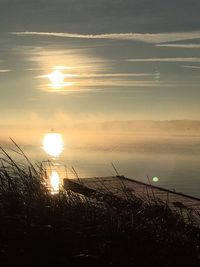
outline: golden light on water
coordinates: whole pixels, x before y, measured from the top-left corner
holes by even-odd
[[[56,157],[57,157],[61,154],[64,149],[64,142],[61,134],[57,133],[47,133],[44,138],[43,141],[43,148],[45,152],[51,156]]]
[[[56,172],[58,171],[52,171],[49,178],[50,178],[50,184],[52,193],[54,194],[59,192],[59,190],[61,183],[60,177],[58,173]]]

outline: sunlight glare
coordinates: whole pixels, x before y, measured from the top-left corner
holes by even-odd
[[[52,193],[58,193],[61,182],[60,183],[60,178],[59,174],[55,171],[52,171],[51,175],[50,176],[50,185],[52,189]]]
[[[62,87],[64,83],[64,79],[65,75],[60,71],[58,70],[53,71],[50,75],[49,73],[48,77],[51,82],[51,86],[54,88],[58,88]]]
[[[55,133],[47,133],[44,138],[43,143],[43,148],[45,152],[51,156],[56,157],[57,157],[61,154],[64,149],[64,142],[61,134]]]

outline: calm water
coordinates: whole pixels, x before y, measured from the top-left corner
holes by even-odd
[[[74,177],[70,166],[74,166],[77,172],[80,177],[108,176],[116,174],[111,166],[112,161],[115,165],[119,173],[128,177],[147,182],[147,174],[153,182],[153,177],[158,177],[159,180],[156,185],[170,189],[174,189],[178,192],[181,192],[195,196],[200,197],[200,137],[171,137],[169,138],[162,138],[162,140],[152,139],[140,139],[136,138],[131,142],[125,143],[120,143],[114,146],[112,145],[99,144],[87,145],[83,147],[65,147],[64,151],[59,158],[53,159],[44,152],[41,145],[33,146],[23,146],[24,151],[32,161],[39,161],[49,159],[53,160],[54,163],[59,164],[67,166],[68,174],[70,177]]]

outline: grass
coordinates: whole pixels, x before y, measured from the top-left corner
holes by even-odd
[[[146,203],[142,199],[127,195],[123,200],[112,195],[109,191],[105,194],[89,191],[80,184],[73,192],[70,185],[68,190],[61,190],[58,195],[51,195],[45,185],[45,171],[41,164],[33,165],[20,148],[16,146],[17,152],[26,159],[27,163],[23,165],[14,161],[6,151],[2,149],[0,172],[0,266],[31,266],[57,266],[102,266],[167,266],[190,266],[195,267],[200,265],[200,229],[191,222],[187,224],[181,215],[171,210],[167,204],[158,201]]]

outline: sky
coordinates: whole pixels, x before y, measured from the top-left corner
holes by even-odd
[[[0,126],[5,135],[36,125],[52,128],[65,124],[80,123],[85,121],[148,120],[200,120],[200,23],[199,16],[200,2],[196,0],[54,0],[0,0]],[[52,86],[49,75],[55,71],[59,71],[62,75],[62,86]]]

